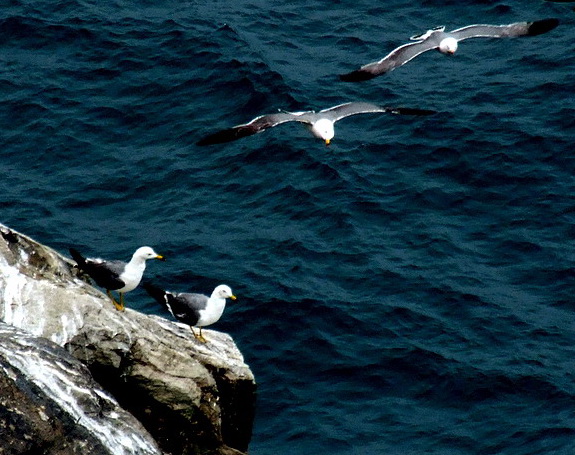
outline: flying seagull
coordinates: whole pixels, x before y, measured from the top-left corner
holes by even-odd
[[[435,28],[424,33],[410,38],[414,42],[403,45],[395,49],[381,60],[364,65],[360,69],[339,76],[342,81],[354,82],[368,80],[392,70],[403,65],[422,53],[437,48],[441,53],[451,55],[456,52],[459,41],[471,38],[482,37],[502,38],[507,37],[534,36],[545,33],[555,28],[559,23],[558,19],[551,18],[532,22],[520,22],[507,25],[472,25],[457,29],[450,32],[445,32],[445,26]]]
[[[144,283],[144,288],[155,300],[166,307],[175,318],[179,321],[189,325],[196,339],[203,343],[207,342],[202,333],[202,327],[210,325],[218,321],[224,312],[227,297],[235,301],[236,299],[228,285],[220,285],[215,288],[210,297],[202,294],[190,293],[171,293],[149,283]],[[199,327],[199,335],[193,329],[194,326]]]
[[[95,281],[98,286],[105,288],[107,293],[117,310],[124,311],[124,293],[131,291],[137,287],[141,280],[146,266],[146,259],[154,259],[165,260],[163,256],[159,255],[150,247],[144,246],[137,249],[128,263],[116,260],[112,261],[105,261],[101,259],[89,258],[85,258],[75,248],[70,248],[70,254],[77,264],[79,269],[85,272]],[[117,291],[120,297],[120,303],[116,302],[111,292],[112,290]]]
[[[334,135],[334,123],[339,120],[352,115],[368,113],[387,113],[409,115],[427,115],[435,113],[435,111],[410,108],[403,108],[383,107],[365,102],[350,102],[316,112],[312,111],[294,112],[280,112],[257,117],[248,123],[239,125],[210,134],[197,142],[200,146],[224,143],[232,141],[261,132],[283,123],[294,121],[305,124],[314,136],[323,140],[328,146]]]

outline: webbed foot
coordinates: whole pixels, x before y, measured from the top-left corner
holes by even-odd
[[[120,293],[120,303],[117,302],[114,297],[111,293],[112,292],[108,290],[106,291],[108,296],[111,300],[117,310],[123,312],[125,309],[123,297],[123,295],[124,294]]]
[[[202,343],[207,343],[207,340],[203,337],[201,329],[201,327],[200,326],[199,333],[199,334],[194,331],[193,327],[190,326],[195,338]]]

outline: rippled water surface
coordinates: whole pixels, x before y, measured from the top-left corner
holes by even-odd
[[[575,127],[575,16],[569,4],[538,1],[342,1],[216,0],[211,2],[79,0],[35,1],[10,0],[0,14],[0,221],[65,253],[71,245],[90,255],[127,260],[140,245],[151,245],[170,260],[149,265],[145,276],[170,290],[210,292],[216,284],[228,283],[239,297],[213,328],[231,333],[259,381],[258,409],[251,450],[253,455],[330,454],[572,454],[575,446],[575,301],[575,159],[572,152]],[[557,16],[562,24],[550,33],[532,38],[465,40],[453,58],[431,51],[387,75],[359,84],[341,83],[336,76],[377,59],[412,36],[440,24],[452,29],[474,23],[500,24]],[[287,124],[237,142],[205,148],[194,145],[203,135],[279,110],[321,109],[352,100],[438,110],[432,117],[361,115],[337,122],[334,143],[328,148],[298,125]],[[169,317],[139,289],[127,295],[128,306]]]

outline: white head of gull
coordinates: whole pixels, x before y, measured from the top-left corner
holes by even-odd
[[[456,39],[452,37],[448,37],[443,39],[440,43],[438,47],[438,50],[442,53],[451,55],[455,53],[458,47],[458,43]]]
[[[318,138],[323,139],[328,146],[335,134],[334,127],[334,122],[327,118],[320,118],[311,126],[311,130],[314,136]]]

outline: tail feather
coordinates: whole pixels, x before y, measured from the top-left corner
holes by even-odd
[[[86,264],[86,259],[82,256],[80,252],[74,248],[69,248],[69,251],[73,260],[75,261],[80,269],[84,268]]]
[[[163,305],[163,306],[167,306],[167,302],[166,297],[168,293],[162,289],[150,283],[144,283],[143,286],[147,293],[159,303]]]
[[[143,286],[147,293],[152,297],[166,309],[170,312],[175,319],[181,320],[180,316],[177,316],[174,312],[172,306],[175,301],[175,296],[171,293],[160,288],[150,283],[144,283]]]

